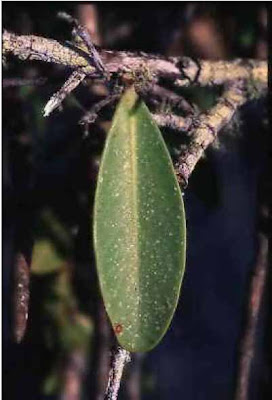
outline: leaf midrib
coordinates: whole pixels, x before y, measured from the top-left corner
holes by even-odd
[[[131,172],[131,195],[132,203],[131,201],[132,211],[132,227],[133,237],[134,247],[133,245],[134,253],[134,263],[133,268],[135,283],[137,290],[135,291],[135,295],[137,299],[136,306],[139,310],[140,302],[140,291],[139,293],[140,285],[140,252],[138,228],[139,220],[139,209],[138,176],[138,169],[137,146],[137,123],[135,115],[129,117],[129,131],[130,133],[129,138],[130,150]],[[139,316],[136,321],[139,325]],[[140,316],[137,309],[136,315]]]

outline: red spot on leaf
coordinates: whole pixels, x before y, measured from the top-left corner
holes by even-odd
[[[118,323],[114,325],[114,331],[116,335],[117,333],[117,335],[121,333],[122,333],[123,329],[123,326],[119,323]]]

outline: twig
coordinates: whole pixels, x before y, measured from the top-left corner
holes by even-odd
[[[249,400],[249,387],[250,375],[254,353],[254,349],[256,336],[256,332],[258,320],[260,314],[261,304],[263,297],[267,273],[268,267],[268,237],[263,233],[258,234],[258,253],[255,270],[251,283],[249,294],[249,301],[247,315],[247,321],[244,334],[241,343],[241,354],[240,358],[238,376],[235,400]]]
[[[130,362],[130,353],[119,346],[112,350],[111,368],[110,370],[108,384],[105,395],[104,400],[117,400],[118,393],[122,376],[123,370],[126,363]]]
[[[192,125],[193,121],[192,117],[186,117],[186,118],[167,113],[165,114],[161,113],[163,114],[152,114],[152,116],[156,123],[161,127],[169,128],[178,131],[185,132],[189,132]]]
[[[83,3],[79,3],[77,6],[77,13],[79,21],[88,31],[91,35],[94,44],[97,45],[101,45],[101,37],[99,27],[98,9],[98,5],[97,4]]]
[[[152,98],[152,101],[156,100],[160,103],[165,102],[174,107],[178,110],[180,110],[188,114],[192,114],[195,113],[195,106],[191,105],[186,99],[174,92],[160,85],[154,84],[155,85],[150,85],[139,93],[148,101]]]
[[[3,88],[15,87],[26,86],[39,86],[44,84],[47,82],[47,78],[34,78],[30,79],[22,78],[4,78],[2,84]]]
[[[188,180],[198,161],[202,156],[207,147],[215,140],[219,131],[230,121],[238,107],[247,101],[243,88],[244,84],[243,82],[237,82],[234,84],[228,85],[221,97],[213,108],[197,117],[195,121],[193,121],[190,135],[192,135],[192,139],[189,144],[181,153],[176,164],[177,172],[180,182],[186,187]]]
[[[102,78],[104,76],[106,71],[102,61],[98,52],[92,42],[91,39],[90,35],[87,30],[84,30],[79,24],[76,29],[76,32],[86,45],[87,48],[90,53],[91,57],[92,60],[97,71],[100,72]]]
[[[73,349],[67,357],[66,357],[64,366],[62,366],[63,370],[63,379],[62,392],[60,395],[60,400],[79,400],[81,397],[81,387],[84,376],[86,369],[86,355],[82,349]]]
[[[156,113],[151,115],[156,123],[161,127],[169,128],[181,132],[189,132],[193,122],[193,117],[191,116],[185,118],[168,113]],[[84,125],[87,130],[89,125],[95,122],[98,117],[99,112],[106,106],[114,102],[119,99],[122,94],[122,90],[118,93],[115,93],[106,97],[106,98],[100,101],[93,106],[90,111],[89,111],[80,119],[79,124]]]
[[[83,53],[84,57],[88,59],[89,64],[94,66],[96,70],[101,78],[106,78],[105,74],[106,70],[95,47],[92,42],[89,32],[78,23],[78,21],[65,12],[62,12],[57,15],[60,17],[75,25],[73,32],[74,39],[79,48],[75,47],[75,50],[82,54],[82,46],[83,48]],[[82,71],[76,69],[71,75],[60,90],[54,94],[46,105],[44,109],[44,117],[48,116],[55,108],[59,107],[61,103],[67,95],[77,87],[84,79],[87,75]],[[73,47],[73,43],[71,46]]]
[[[45,117],[49,116],[52,111],[60,106],[60,105],[67,95],[73,91],[82,81],[85,77],[84,73],[80,71],[74,71],[59,91],[54,94],[47,103],[44,108],[44,117]]]
[[[208,85],[223,84],[241,79],[248,80],[265,85],[267,85],[268,67],[266,61],[252,60],[212,61],[202,60],[197,63],[189,57],[164,57],[140,52],[136,53],[121,51],[115,51],[99,50],[98,52],[103,64],[110,75],[115,73],[132,75],[136,71],[148,71],[150,76],[167,79],[178,87],[191,85],[193,83],[204,86]],[[55,40],[31,35],[24,35],[20,36],[10,32],[4,31],[3,36],[3,55],[11,53],[23,60],[38,60],[61,64],[75,69],[79,69],[88,76],[92,75],[96,70],[94,66],[90,64],[89,56],[80,49],[71,48],[66,44],[62,44]]]
[[[81,26],[77,20],[65,12],[59,12],[57,16],[63,19],[74,25],[73,33],[74,41],[81,46],[83,45],[83,49],[90,54],[90,63],[93,64],[96,69],[101,75],[102,78],[105,74],[105,68],[99,55],[93,43],[92,42],[91,37],[87,29]]]
[[[28,314],[30,291],[29,292],[30,276],[30,267],[27,263],[25,257],[22,253],[18,253],[16,257],[15,264],[15,277],[14,300],[14,336],[17,343],[20,343],[24,337],[26,330],[27,326]]]
[[[3,36],[3,43],[2,48],[3,54],[12,53],[20,59],[23,60],[37,60],[64,65],[76,69],[80,68],[86,75],[91,75],[95,72],[95,68],[89,64],[88,57],[84,57],[82,53],[78,53],[67,45],[61,44],[55,40],[30,35],[18,36],[15,34],[4,31]]]
[[[102,71],[102,63],[94,47],[91,54],[85,53],[82,49],[66,44],[66,47],[54,40],[50,40],[33,36],[18,36],[4,32],[3,37],[3,54],[11,52],[23,60],[39,60],[67,65],[75,68],[79,59],[84,60],[85,68],[77,69],[73,72],[60,90],[54,94],[44,108],[44,116],[48,116],[54,109],[58,107],[67,95],[78,86],[80,82],[84,79],[86,75],[90,76],[95,74],[98,67],[100,75]],[[91,40],[88,36],[84,34],[84,28],[80,27],[80,36],[87,40],[87,46],[90,51],[91,48]]]
[[[87,126],[90,124],[94,123],[98,116],[98,113],[106,106],[112,103],[121,97],[121,93],[115,93],[117,94],[110,95],[108,96],[104,99],[100,101],[93,106],[90,111],[89,111],[83,116],[79,122],[79,124]]]

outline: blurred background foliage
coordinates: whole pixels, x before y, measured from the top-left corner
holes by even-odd
[[[60,66],[37,62],[22,62],[10,57],[3,67],[3,78],[45,78],[44,84],[3,88],[3,235],[3,394],[5,399],[60,399],[64,400],[101,399],[107,374],[108,351],[113,342],[111,330],[108,326],[97,287],[91,237],[92,205],[99,160],[113,110],[106,108],[97,123],[92,125],[86,137],[78,122],[82,115],[105,94],[102,85],[83,84],[65,101],[61,111],[56,111],[46,120],[42,115],[43,106],[70,73]],[[172,3],[64,2],[3,2],[3,28],[20,34],[34,34],[65,41],[71,38],[70,26],[56,17],[57,11],[65,11],[78,18],[89,30],[95,44],[108,49],[122,49],[210,59],[225,59],[245,57],[267,59],[267,12],[264,3],[220,3],[176,2]],[[182,398],[171,383],[171,377],[156,374],[156,360],[138,354],[126,375],[121,395],[125,400]],[[15,344],[13,337],[13,294],[14,256],[23,252],[31,265],[31,298],[27,332],[22,344]],[[200,199],[202,206],[190,215],[192,227],[195,218],[201,218],[201,207],[205,207],[207,215],[222,201],[215,169],[209,151],[193,176],[189,187],[188,204],[194,195]],[[231,399],[234,382],[233,376],[235,367],[231,365],[230,378],[213,390],[203,385],[197,397],[185,388],[182,396],[183,400]],[[221,88],[179,91],[205,110],[214,103]],[[175,157],[181,144],[179,136],[173,132],[164,131],[164,135],[171,153]],[[233,138],[239,137],[241,122],[238,116],[232,124]],[[253,104],[251,109],[259,122],[264,119],[259,105]],[[174,376],[178,376],[177,367],[165,358],[166,364]],[[168,390],[159,391],[159,379],[168,379]],[[226,143],[233,143],[228,134]],[[184,293],[186,304],[186,287]]]

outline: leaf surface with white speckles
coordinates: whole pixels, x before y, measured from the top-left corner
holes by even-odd
[[[160,132],[143,101],[139,99],[133,88],[129,88],[124,94],[116,110],[111,128],[107,138],[100,168],[95,200],[94,221],[94,238],[97,267],[100,285],[106,309],[120,345],[129,351],[146,351],[155,347],[167,331],[176,307],[185,266],[185,248],[186,232],[183,200],[170,157]]]

